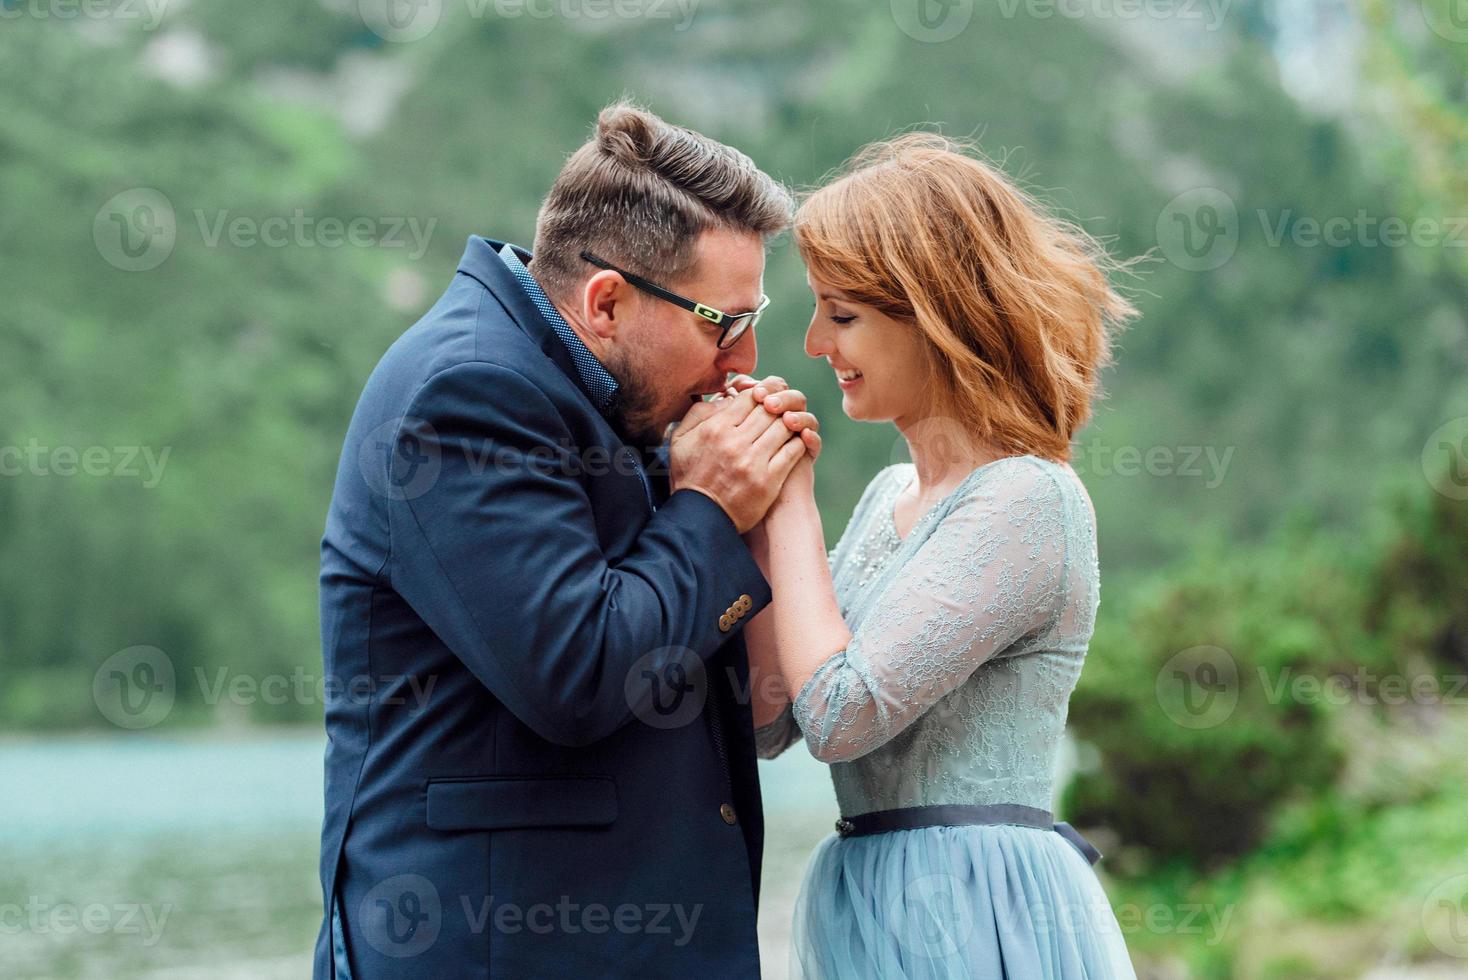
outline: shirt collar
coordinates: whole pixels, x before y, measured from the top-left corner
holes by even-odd
[[[551,302],[538,282],[510,244],[506,243],[498,253],[506,266],[570,353],[579,375],[599,411],[605,416],[612,404],[619,387],[617,382],[579,337]]]

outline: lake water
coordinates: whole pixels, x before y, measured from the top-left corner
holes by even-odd
[[[0,957],[0,977],[11,978],[246,978],[305,978],[320,917],[317,859],[324,736],[313,732],[208,734],[19,739],[0,742]],[[836,807],[825,768],[800,750],[760,765],[766,800],[767,839],[760,925],[762,953],[768,978],[784,977],[789,915],[807,855],[830,830]]]

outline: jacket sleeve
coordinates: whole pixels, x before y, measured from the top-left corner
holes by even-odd
[[[740,623],[770,602],[769,587],[732,522],[716,503],[696,491],[677,491],[646,523],[632,551],[615,565],[608,562],[598,543],[592,506],[579,477],[582,467],[564,419],[534,382],[506,367],[474,361],[439,372],[420,389],[389,447],[387,480],[393,586],[493,694],[521,721],[552,743],[574,746],[600,741],[640,714],[652,692],[641,676],[704,665],[734,633],[721,629],[720,618],[746,594],[752,599]]]

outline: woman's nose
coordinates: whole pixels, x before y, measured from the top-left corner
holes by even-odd
[[[805,336],[805,351],[811,358],[819,358],[827,355],[831,351],[830,337],[818,318],[813,318]]]

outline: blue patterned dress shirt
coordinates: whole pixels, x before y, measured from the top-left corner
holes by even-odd
[[[510,245],[506,244],[498,254],[568,350],[581,378],[599,411],[606,416],[618,389],[618,383],[576,334],[564,318],[555,308],[541,287]]]

